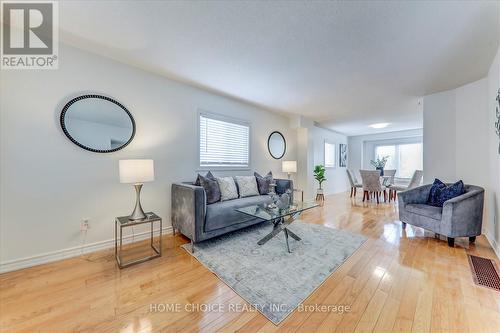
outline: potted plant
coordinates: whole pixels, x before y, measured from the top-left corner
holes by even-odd
[[[322,186],[322,183],[327,180],[325,176],[325,167],[322,165],[316,165],[314,169],[314,178],[318,181],[319,185],[319,187],[317,190],[317,194],[316,198],[318,199],[322,199],[324,198]]]
[[[385,175],[384,174],[384,168],[388,160],[389,156],[385,156],[381,158],[377,157],[375,160],[371,160],[371,164],[377,169],[375,170],[380,170],[381,176]]]

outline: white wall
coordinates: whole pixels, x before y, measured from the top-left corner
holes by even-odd
[[[347,144],[347,136],[327,129],[315,126],[310,129],[310,132],[313,149],[313,166],[318,165],[324,165],[324,145],[325,141],[335,144],[335,167],[327,167],[326,170],[325,175],[327,179],[322,185],[325,195],[343,192],[347,191],[349,187],[346,171],[346,167],[339,167],[339,151],[340,149],[339,144]],[[316,182],[311,172],[308,184],[309,184],[309,191],[315,194],[318,187],[317,180]]]
[[[197,112],[198,108],[247,120],[252,123],[251,169],[262,173],[272,170],[276,176],[284,176],[281,172],[281,161],[271,158],[267,150],[267,137],[274,130],[282,131],[287,141],[287,152],[284,159],[295,159],[296,132],[290,128],[288,119],[243,103],[172,81],[78,49],[62,46],[60,52],[60,69],[53,70],[2,71],[0,81],[1,107],[0,236],[0,260],[3,264],[18,259],[81,246],[83,239],[79,229],[82,218],[89,218],[91,227],[86,238],[86,243],[102,242],[113,238],[113,221],[115,216],[131,213],[135,198],[132,186],[118,183],[118,160],[128,158],[150,158],[155,160],[155,181],[144,185],[142,196],[143,208],[157,212],[169,224],[171,182],[194,180],[197,167]],[[68,140],[60,128],[58,118],[63,105],[70,97],[87,92],[100,93],[114,97],[128,108],[135,118],[137,131],[133,142],[124,149],[114,153],[100,154],[85,151]]]
[[[425,182],[431,182],[436,178],[449,182],[454,182],[461,178],[465,183],[487,186],[489,179],[489,165],[483,161],[488,161],[488,133],[491,127],[488,123],[488,79],[483,79],[455,89],[424,97],[424,158]]]
[[[424,113],[423,117],[424,121],[424,134],[423,138],[424,146],[423,148],[424,152],[423,160],[424,168],[424,183],[428,183],[432,182],[434,178],[439,178],[444,181],[451,182],[456,179],[456,136],[455,95],[454,91],[448,91],[424,97]]]
[[[298,117],[292,120],[292,127],[297,128],[297,144],[298,172],[294,177],[297,187],[304,190],[304,198],[308,200],[314,199],[318,185],[313,174],[314,166],[319,164],[324,165],[324,144],[325,140],[331,143],[335,143],[336,149],[336,166],[331,168],[326,168],[325,175],[327,179],[322,185],[325,195],[348,191],[349,186],[345,167],[339,167],[339,143],[347,144],[347,136],[334,131],[316,126],[313,122],[302,117]]]
[[[413,130],[398,131],[374,134],[367,135],[353,136],[348,137],[348,168],[357,172],[360,169],[372,169],[370,162],[374,157],[374,143],[386,140],[415,139],[420,139],[423,134],[422,128]]]
[[[489,148],[488,152],[490,177],[488,189],[490,193],[487,198],[487,205],[489,220],[486,226],[486,235],[496,250],[497,255],[500,257],[500,169],[499,138],[492,128],[496,120],[495,111],[498,104],[495,99],[500,88],[500,47],[488,74],[488,117],[487,121]]]

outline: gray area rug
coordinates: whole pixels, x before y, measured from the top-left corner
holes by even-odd
[[[272,230],[272,224],[266,222],[203,242],[195,245],[194,257],[215,274],[237,293],[276,325],[286,318],[290,313],[316,289],[349,257],[362,245],[366,238],[361,235],[319,225],[304,223],[296,221],[288,228],[303,239],[298,242],[289,237],[291,253],[287,252],[284,233],[280,234],[261,247],[256,243]],[[186,244],[182,247],[189,252],[190,244]]]

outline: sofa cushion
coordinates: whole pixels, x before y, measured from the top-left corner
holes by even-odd
[[[440,207],[442,205],[439,205],[438,200],[439,190],[445,188],[446,188],[446,184],[445,184],[440,180],[436,178],[433,183],[428,196],[427,204]]]
[[[206,210],[205,227],[205,231],[211,231],[252,220],[256,218],[246,214],[236,211],[236,209],[251,205],[257,205],[271,202],[271,198],[266,195],[258,196],[254,196],[227,201],[223,201],[207,206]]]
[[[240,198],[259,195],[259,192],[257,186],[256,177],[254,176],[235,176],[236,181],[238,188],[239,196]]]
[[[442,207],[430,206],[432,205],[424,204],[407,204],[406,206],[406,210],[411,213],[431,218],[440,221],[442,217]]]
[[[452,199],[461,195],[465,193],[465,188],[463,183],[462,180],[459,181],[453,184],[442,189],[438,189],[438,205],[442,207],[446,201]]]
[[[259,192],[261,195],[265,195],[269,193],[270,191],[270,185],[273,181],[273,176],[271,171],[269,171],[267,175],[263,177],[259,173],[255,172],[254,171],[254,175],[256,178],[257,183]]]
[[[194,183],[194,185],[199,186],[203,186],[201,185],[201,181],[200,177],[202,177],[199,173],[196,180]],[[214,180],[215,180],[215,178],[211,172],[212,171],[208,171],[206,175],[203,177],[208,178]]]
[[[221,194],[221,201],[225,201],[238,198],[238,191],[234,180],[233,177],[217,177],[217,182],[219,186]]]
[[[202,187],[204,188],[206,195],[207,204],[212,204],[221,200],[221,194],[218,183],[215,179],[198,175],[198,180],[199,180]]]

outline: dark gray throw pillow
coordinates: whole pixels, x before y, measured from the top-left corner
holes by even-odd
[[[270,184],[271,184],[273,180],[273,176],[271,171],[269,171],[269,173],[265,176],[264,177],[259,174],[260,173],[254,172],[254,176],[256,177],[258,189],[260,195],[265,195],[269,193],[270,191]]]
[[[217,202],[221,200],[221,194],[217,180],[214,178],[205,177],[201,175],[198,175],[198,178],[200,181],[201,186],[204,188],[206,194],[207,200],[207,204],[211,204]]]
[[[194,185],[199,186],[203,186],[201,185],[201,181],[200,179],[201,175],[199,173],[197,177],[197,178],[194,184]],[[205,178],[209,178],[210,179],[215,180],[215,178],[211,172],[212,171],[208,171],[206,175],[205,174]]]

